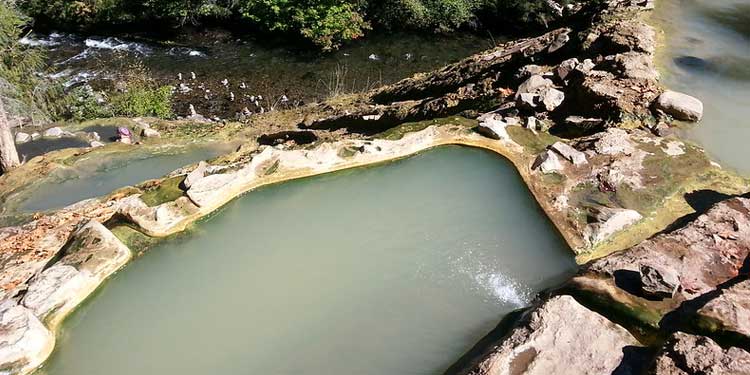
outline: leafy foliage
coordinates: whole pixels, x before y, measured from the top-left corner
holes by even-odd
[[[503,28],[522,28],[531,24],[544,25],[553,17],[546,0],[23,0],[24,9],[33,16],[50,22],[54,25],[72,28],[102,26],[162,20],[179,25],[189,22],[194,23],[210,18],[229,18],[235,21],[249,21],[255,28],[268,32],[280,32],[298,36],[325,50],[335,49],[343,43],[361,37],[373,24],[390,29],[407,29],[448,32],[483,21],[490,26],[499,26]]]
[[[23,45],[19,40],[24,36],[23,29],[27,24],[29,20],[19,12],[12,3],[0,0],[0,98],[12,119],[26,117],[32,120],[44,120],[58,109],[53,106],[54,100],[62,94],[62,90],[42,78],[39,73],[44,67],[44,55],[40,50]]]
[[[325,50],[330,50],[338,47],[343,42],[361,37],[371,27],[364,19],[355,5],[344,0],[242,0],[240,7],[242,16],[270,31],[292,32],[297,31],[305,38]]]

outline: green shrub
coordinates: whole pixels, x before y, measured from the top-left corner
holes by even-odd
[[[376,18],[378,23],[390,29],[401,28],[420,29],[443,32],[450,32],[462,26],[476,18],[475,13],[482,5],[482,0],[384,0],[371,3],[371,9]]]
[[[170,86],[152,87],[145,85],[141,85],[129,88],[126,92],[118,94],[112,97],[111,103],[112,111],[116,116],[133,117],[143,117],[148,116],[162,118],[164,119],[173,117],[172,106],[172,99],[174,88]]]
[[[240,8],[244,18],[252,21],[268,31],[297,32],[302,36],[324,50],[331,50],[339,47],[343,42],[361,37],[370,27],[369,23],[362,17],[356,5],[342,0],[242,0]]]

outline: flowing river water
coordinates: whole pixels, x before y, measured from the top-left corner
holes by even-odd
[[[558,284],[573,273],[576,265],[569,249],[537,205],[511,164],[494,153],[451,145],[383,166],[351,170],[267,187],[237,199],[185,235],[166,240],[120,271],[64,323],[55,353],[38,375],[278,374],[440,374],[511,311],[527,305],[538,291]]]
[[[666,0],[657,2],[656,22],[665,32],[665,44],[661,50],[661,65],[662,81],[667,87],[698,97],[704,104],[704,118],[699,124],[686,126],[683,134],[701,145],[724,166],[734,169],[743,174],[750,175],[750,148],[746,144],[750,136],[750,2],[746,0],[700,0],[686,1]]]

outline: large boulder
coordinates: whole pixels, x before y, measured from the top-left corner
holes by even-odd
[[[649,373],[655,375],[691,375],[695,374],[708,375],[750,375],[750,353],[735,347],[724,349],[712,340],[706,337],[686,334],[680,332],[673,334],[657,356]]]
[[[54,336],[37,318],[30,310],[11,301],[7,300],[0,304],[0,374],[6,375],[28,373],[42,364],[52,351],[55,340]]]
[[[699,100],[689,95],[673,91],[664,91],[656,100],[654,105],[656,109],[661,111],[679,120],[696,122],[701,120],[703,115],[703,103]]]
[[[548,375],[552,374],[561,375],[612,374],[617,368],[623,368],[624,352],[639,345],[637,340],[625,329],[602,316],[585,308],[569,296],[557,296],[549,300],[531,312],[499,342],[485,352],[467,372],[473,375]]]

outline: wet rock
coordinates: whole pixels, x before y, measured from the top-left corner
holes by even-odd
[[[31,135],[31,139],[34,140],[36,140],[42,137],[42,135],[41,134],[37,132],[33,132]]]
[[[0,304],[0,374],[12,374],[27,373],[40,366],[52,351],[55,339],[53,334],[48,330],[44,326],[30,310],[11,301],[7,300]]]
[[[520,374],[533,375],[572,374],[589,375],[612,374],[622,364],[626,348],[637,346],[638,342],[627,330],[600,315],[585,308],[569,296],[559,296],[550,299],[532,311],[499,342],[488,348],[476,365],[464,372],[476,375],[513,375]]]
[[[539,155],[538,155],[535,161],[532,166],[532,169],[539,169],[542,173],[547,174],[562,171],[564,168],[557,154],[549,150],[546,150]]]
[[[661,94],[657,99],[655,103],[655,108],[679,120],[690,121],[700,121],[703,115],[703,103],[696,98],[682,93],[668,90]]]
[[[572,163],[576,166],[579,166],[587,163],[586,156],[585,154],[562,142],[559,141],[550,146],[550,148]]]
[[[101,139],[100,135],[96,132],[91,132],[87,134],[88,138],[94,141],[101,141]]]
[[[735,347],[724,349],[710,338],[678,332],[672,335],[655,359],[653,366],[648,373],[655,375],[691,375],[695,374],[712,375],[721,375],[725,374],[742,375],[750,375],[750,353]]]
[[[673,298],[679,287],[679,279],[677,273],[673,270],[656,265],[641,264],[639,270],[642,290],[647,295],[659,298]]]
[[[697,311],[698,318],[704,321],[707,321],[718,327],[716,328],[722,331],[729,332],[745,336],[748,341],[750,338],[750,280],[744,280],[721,291],[719,295],[709,301]]]
[[[643,218],[637,211],[619,208],[599,207],[594,210],[593,218],[594,222],[588,225],[584,231],[584,236],[588,243],[593,246],[606,240],[616,233],[637,222]]]
[[[51,137],[58,138],[63,136],[64,132],[61,128],[57,127],[53,127],[46,130],[43,132],[44,137]]]
[[[99,286],[102,281],[128,262],[131,257],[130,250],[123,244],[106,228],[101,223],[91,220],[74,234],[72,239],[64,250],[62,258],[56,263],[32,279],[29,284],[29,288],[21,303],[28,308],[42,321],[58,321],[71,311]]]
[[[27,133],[21,132],[17,132],[15,136],[15,143],[20,144],[25,143],[31,140],[31,136]]]

